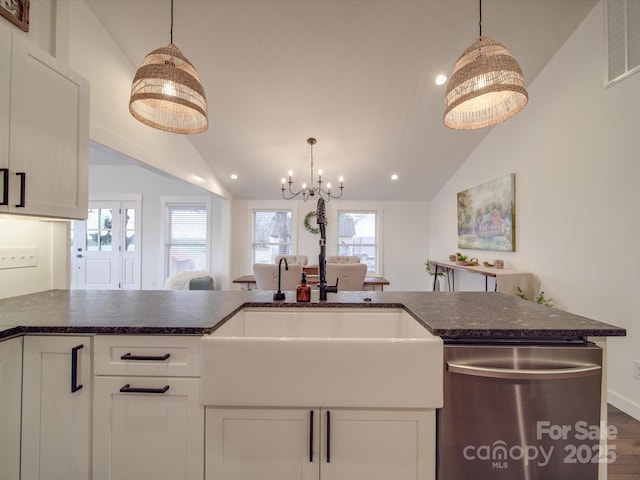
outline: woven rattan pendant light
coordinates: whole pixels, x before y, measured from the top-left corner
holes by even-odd
[[[523,109],[529,100],[522,71],[517,61],[503,45],[482,34],[482,2],[479,0],[480,12],[480,35],[472,45],[464,51],[455,64],[447,85],[445,100],[444,124],[451,129],[468,130],[492,126],[508,119]]]
[[[136,119],[147,125],[162,130],[182,134],[200,133],[208,129],[207,106],[205,94],[196,69],[173,42],[173,0],[171,0],[171,43],[166,47],[158,48],[147,55],[135,75],[132,84],[129,110]]]

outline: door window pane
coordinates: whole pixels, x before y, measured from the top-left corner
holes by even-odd
[[[113,215],[111,209],[89,209],[87,221],[87,251],[112,251],[112,221]]]
[[[135,251],[135,209],[127,208],[125,211],[125,251]]]

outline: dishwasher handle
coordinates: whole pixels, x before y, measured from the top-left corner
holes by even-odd
[[[447,362],[447,367],[449,372],[459,374],[482,377],[518,380],[538,380],[561,379],[576,378],[600,374],[602,367],[596,364],[586,365],[577,367],[548,369],[514,369],[467,365],[449,362]]]

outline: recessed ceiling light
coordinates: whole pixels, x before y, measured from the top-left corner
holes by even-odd
[[[441,85],[445,84],[447,80],[447,76],[442,74],[441,74],[436,77],[435,82],[436,85]]]
[[[398,179],[398,175],[396,174],[392,174],[391,176],[391,180],[396,180]]]
[[[234,173],[230,175],[230,178],[234,180],[237,180],[238,179],[238,175]]]

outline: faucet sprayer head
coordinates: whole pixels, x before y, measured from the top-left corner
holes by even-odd
[[[317,224],[320,225],[324,225],[325,223],[325,203],[323,199],[319,197],[317,204],[317,210],[316,214]]]

